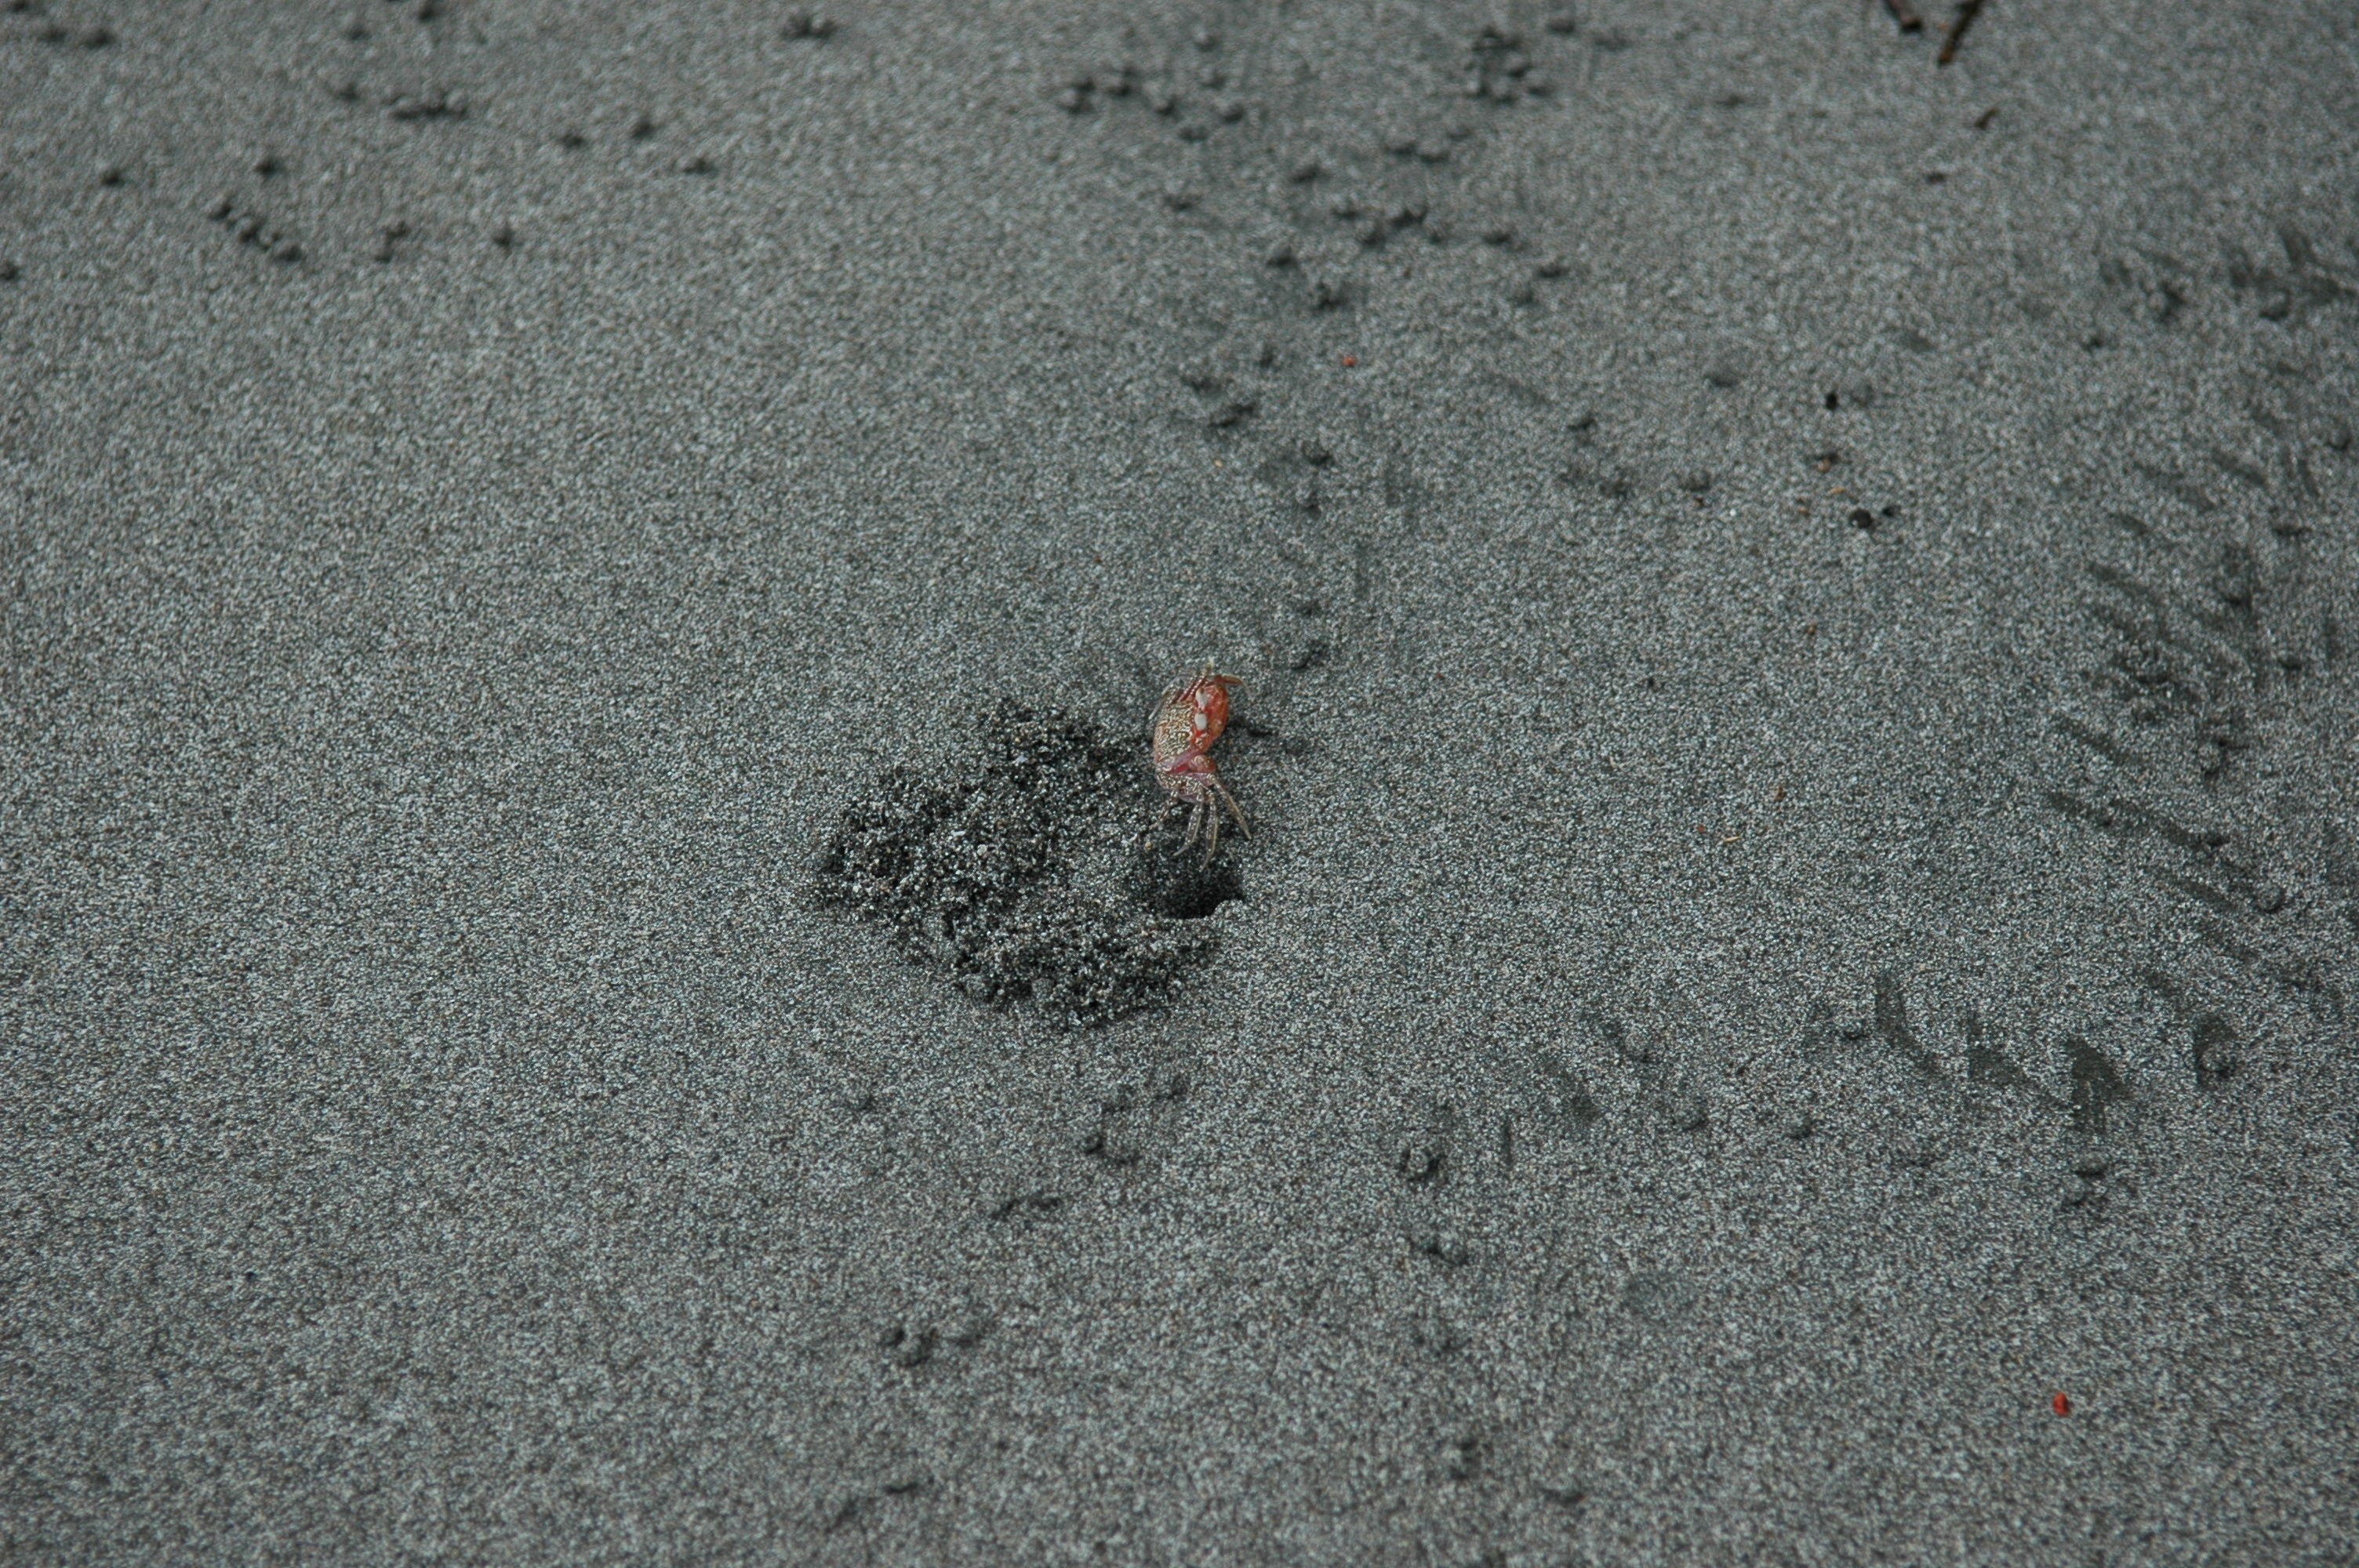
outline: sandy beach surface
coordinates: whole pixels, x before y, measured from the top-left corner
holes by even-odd
[[[882,4],[16,0],[0,17],[0,1548],[9,1563],[504,1562],[876,1564],[2351,1564],[2359,1531],[2359,31],[2348,5],[1991,0],[1955,50],[1868,0]],[[1204,865],[1148,773],[1149,706],[1208,663],[1245,682],[1215,759],[1253,824]]]

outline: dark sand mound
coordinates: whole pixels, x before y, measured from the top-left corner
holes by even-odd
[[[997,1004],[1038,1000],[1050,1015],[1073,1023],[1102,1023],[1169,1002],[1183,976],[1207,960],[1214,939],[1199,923],[1242,889],[1233,863],[1190,851],[1168,821],[1169,801],[1154,786],[1142,743],[1116,744],[1093,724],[1002,702],[991,710],[969,745],[959,746],[930,773],[905,765],[887,770],[872,796],[850,805],[824,849],[812,890],[820,901],[887,924],[908,956],[947,972],[966,994]]]

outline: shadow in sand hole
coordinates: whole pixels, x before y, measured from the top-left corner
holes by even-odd
[[[1133,903],[1168,918],[1190,921],[1210,916],[1222,903],[1244,898],[1242,877],[1224,853],[1207,861],[1201,846],[1183,846],[1177,832],[1165,830],[1142,840],[1133,859],[1126,891]]]

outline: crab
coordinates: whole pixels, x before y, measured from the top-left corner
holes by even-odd
[[[1202,839],[1208,862],[1217,848],[1223,807],[1233,816],[1239,829],[1250,837],[1252,831],[1241,806],[1221,779],[1209,752],[1224,730],[1229,719],[1231,688],[1242,687],[1242,681],[1208,665],[1200,676],[1168,688],[1151,716],[1152,753],[1158,780],[1169,796],[1191,807],[1183,848]]]

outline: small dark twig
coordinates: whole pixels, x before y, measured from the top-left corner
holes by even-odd
[[[1921,31],[1924,27],[1924,19],[1907,0],[1886,0],[1886,4],[1900,31],[1912,33]]]
[[[1984,0],[1960,0],[1956,13],[1946,31],[1946,38],[1937,59],[1937,65],[1945,66],[1952,61],[1966,32],[1983,7]]]

